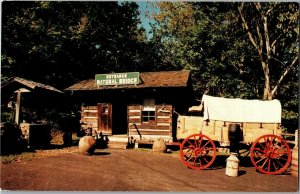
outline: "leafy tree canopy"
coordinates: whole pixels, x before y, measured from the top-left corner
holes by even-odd
[[[138,6],[132,2],[116,3],[118,2],[55,2],[48,1],[44,2],[3,2],[2,10],[3,15],[2,20],[2,78],[13,76],[20,76],[37,81],[41,81],[60,88],[64,88],[82,79],[93,77],[95,73],[99,73],[120,71],[132,71],[141,69],[141,62],[143,58],[142,48],[146,47],[144,30],[137,27],[140,22],[139,17]]]
[[[290,2],[286,3],[278,2],[235,3],[231,2],[157,2],[152,4],[160,10],[152,15],[156,22],[152,30],[153,36],[150,40],[146,39],[145,30],[138,27],[140,23],[138,8],[137,4],[133,2],[74,2],[40,1],[32,2],[4,1],[2,5],[2,43],[1,60],[2,80],[12,76],[19,76],[48,84],[62,89],[80,80],[93,77],[97,73],[133,71],[177,70],[186,69],[192,70],[192,81],[196,99],[201,97],[203,93],[218,96],[269,100],[275,97],[281,101],[283,108],[283,116],[286,122],[296,127],[298,122],[298,68],[297,70],[299,47],[299,4]]]
[[[298,75],[297,66],[298,62],[299,18],[299,3],[229,3],[219,2],[215,3],[207,2],[159,2],[152,5],[159,8],[161,12],[155,12],[152,17],[157,21],[154,31],[154,36],[162,46],[162,61],[177,69],[192,69],[195,95],[199,97],[204,93],[216,96],[245,98],[250,99],[269,99],[276,98],[280,99],[283,106],[283,117],[290,122],[294,122],[294,127],[297,127],[298,107]]]

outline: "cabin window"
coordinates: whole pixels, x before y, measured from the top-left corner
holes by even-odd
[[[144,99],[144,103],[143,103],[144,105],[142,109],[142,122],[145,123],[151,123],[156,121],[156,111],[155,100],[153,99]]]
[[[142,114],[142,122],[144,123],[155,122],[156,115],[155,114],[155,107],[143,107]]]

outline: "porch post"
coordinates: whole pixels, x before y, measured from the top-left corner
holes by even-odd
[[[15,122],[18,126],[20,122],[20,115],[21,101],[21,91],[17,91],[17,97],[15,107],[16,108],[15,112],[16,110],[15,115]]]

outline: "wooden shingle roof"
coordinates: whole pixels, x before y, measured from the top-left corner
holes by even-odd
[[[183,70],[181,71],[172,71],[150,72],[141,72],[140,75],[140,83],[136,85],[129,85],[107,86],[103,86],[97,87],[96,84],[95,79],[92,79],[84,80],[69,87],[64,90],[70,91],[74,91],[95,90],[120,89],[139,88],[152,88],[173,87],[187,87],[190,73],[191,72],[187,70]]]
[[[14,77],[10,79],[1,84],[1,89],[3,89],[7,87],[12,84],[17,83],[21,86],[25,87],[31,90],[33,90],[37,88],[43,89],[55,92],[62,93],[64,93],[63,92],[51,86],[37,82],[33,81],[18,77]]]

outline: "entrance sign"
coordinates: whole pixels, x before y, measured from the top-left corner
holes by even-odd
[[[96,86],[113,85],[124,85],[139,84],[139,72],[125,72],[127,73],[123,73],[105,74],[96,74],[95,77],[96,82]]]

